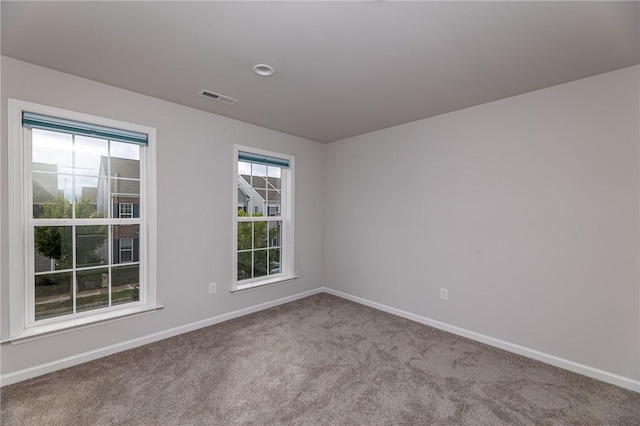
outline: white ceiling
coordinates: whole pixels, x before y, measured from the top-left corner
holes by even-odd
[[[171,2],[1,2],[1,51],[3,55],[321,142],[329,142],[610,71],[640,63],[640,3],[636,2]],[[240,100],[232,107],[197,96],[199,89],[208,89]],[[268,63],[277,70],[273,77],[260,77],[252,72],[253,64]]]

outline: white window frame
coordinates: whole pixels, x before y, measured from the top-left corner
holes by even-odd
[[[133,203],[119,203],[118,208],[118,217],[121,218],[134,218],[133,209]],[[123,210],[123,206],[128,206],[129,208],[129,212],[124,214],[127,216],[123,216]]]
[[[9,338],[4,341],[15,343],[67,331],[74,328],[83,328],[127,316],[150,312],[162,308],[157,299],[157,258],[156,143],[156,132],[155,128],[8,98],[8,142],[9,212],[8,216],[9,230],[9,245],[12,249],[9,253]],[[33,263],[32,214],[30,130],[23,127],[21,114],[25,111],[148,134],[148,144],[140,150],[140,166],[141,174],[140,199],[140,298],[138,302],[37,321],[33,317],[34,291],[32,277],[34,267]],[[130,220],[110,219],[115,224],[128,224]]]
[[[235,292],[287,281],[298,278],[295,274],[294,255],[295,250],[294,246],[295,240],[294,236],[295,214],[295,156],[241,145],[234,145],[233,167],[234,171],[233,188],[233,229],[232,252],[232,285],[230,291]],[[237,279],[238,270],[237,265],[237,259],[238,255],[237,246],[238,218],[238,184],[237,180],[238,174],[238,159],[240,151],[250,153],[272,157],[281,158],[289,161],[289,168],[281,168],[281,191],[280,216],[268,216],[252,218],[244,218],[244,221],[282,221],[281,235],[280,264],[281,269],[280,273],[271,275],[239,281]]]

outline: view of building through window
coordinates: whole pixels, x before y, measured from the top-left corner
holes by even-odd
[[[283,219],[281,215],[282,189],[282,171],[281,167],[265,164],[238,161],[238,188],[237,192],[238,212],[237,249],[237,280],[239,281],[279,274],[281,270],[282,231]]]
[[[35,320],[54,317],[137,301],[139,297],[138,286],[140,274],[140,146],[132,144],[32,128],[32,197],[34,257]]]

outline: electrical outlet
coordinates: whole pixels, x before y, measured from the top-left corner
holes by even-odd
[[[445,301],[449,300],[448,299],[448,289],[444,288],[441,288],[440,291],[440,298]]]
[[[209,283],[209,294],[215,294],[216,292],[216,283]]]

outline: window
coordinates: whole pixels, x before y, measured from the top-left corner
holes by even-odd
[[[268,216],[279,216],[279,205],[269,205],[268,208]]]
[[[237,146],[235,150],[236,199],[234,205],[238,206],[234,219],[234,284],[232,290],[240,290],[294,278],[293,251],[294,157],[246,147]]]
[[[25,337],[157,308],[155,284],[155,248],[150,242],[155,239],[155,129],[14,100],[10,100],[10,217],[10,244],[17,249],[10,253],[11,301],[10,324],[11,338]]]
[[[133,203],[120,203],[119,206],[119,215],[116,217],[123,218],[133,218]]]
[[[119,259],[120,263],[126,263],[133,262],[133,238],[119,238]]]

